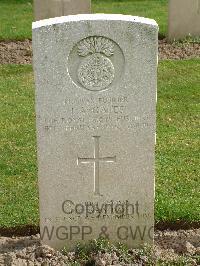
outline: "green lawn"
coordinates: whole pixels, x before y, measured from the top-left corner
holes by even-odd
[[[188,61],[164,61],[159,64],[158,87],[158,104],[157,111],[158,115],[157,138],[157,155],[156,166],[157,170],[156,191],[156,221],[175,221],[179,220],[190,221],[200,221],[200,203],[199,190],[200,182],[198,178],[197,166],[200,165],[199,158],[197,128],[197,106],[199,97],[200,61],[196,60]],[[38,224],[38,204],[36,154],[35,124],[34,107],[34,91],[32,66],[0,65],[0,95],[1,99],[0,110],[1,115],[0,126],[0,202],[0,226],[13,226],[27,224]]]
[[[1,116],[0,123],[0,180],[0,226],[14,226],[20,224],[38,224],[38,208],[36,172],[36,150],[34,104],[34,92],[32,72],[32,66],[14,66],[16,65],[4,66],[0,65],[0,99],[1,97],[0,112]]]
[[[160,29],[160,36],[166,35],[167,27],[167,0],[92,0],[92,13],[117,13],[134,15],[152,18],[158,22]],[[31,39],[31,24],[33,19],[32,4],[32,0],[0,0],[0,40],[15,39],[22,40],[27,38]]]
[[[200,93],[200,60],[192,60],[188,61],[164,61],[160,63],[158,79],[157,133],[157,159],[156,164],[157,168],[156,197],[156,220],[166,220],[173,221],[179,219],[190,221],[196,220],[200,221],[200,167],[200,146],[198,130],[199,126],[199,119],[198,117]]]
[[[15,39],[22,40],[27,38],[31,38],[31,26],[33,19],[32,5],[32,1],[26,0],[0,0],[0,40]]]

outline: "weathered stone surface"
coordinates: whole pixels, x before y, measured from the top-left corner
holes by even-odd
[[[33,23],[33,39],[34,67],[36,87],[36,107],[40,201],[41,235],[44,243],[56,248],[61,248],[65,245],[72,247],[78,242],[84,242],[91,239],[108,236],[112,242],[123,242],[132,247],[137,247],[145,242],[152,243],[154,216],[154,154],[156,121],[157,51],[157,39],[158,27],[154,20],[129,16],[96,14],[71,16],[47,20]]]
[[[184,38],[189,35],[194,37],[199,36],[200,36],[200,0],[169,0],[169,9],[168,30],[168,36],[169,40],[179,39]]]
[[[91,0],[34,0],[34,11],[35,21],[39,20],[46,19],[63,16],[70,15],[83,14],[87,14],[91,13]]]

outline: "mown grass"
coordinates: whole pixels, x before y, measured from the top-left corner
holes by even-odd
[[[160,35],[166,35],[167,27],[167,0],[92,0],[92,13],[116,13],[127,14],[152,18],[158,22],[160,29]],[[0,0],[0,40],[10,40],[16,39],[18,40],[31,39],[31,24],[33,20],[33,7],[32,0]]]
[[[197,117],[199,93],[200,69],[200,61],[196,60],[188,61],[164,61],[159,64],[158,81],[158,101],[157,112],[158,116],[157,135],[156,166],[156,221],[172,221],[182,220],[190,222],[193,221],[200,221],[199,172],[199,152],[197,124]],[[12,65],[6,66],[0,65],[0,95],[1,99],[0,110],[1,115],[0,124],[0,211],[0,226],[12,227],[17,225],[32,224],[38,224],[39,217],[38,208],[37,175],[35,126],[34,103],[34,90],[32,70],[32,66],[20,66]]]
[[[32,26],[31,26],[33,19],[32,5],[32,1],[26,0],[0,0],[0,40],[23,40],[28,38],[30,39],[32,35],[31,30]]]
[[[0,226],[14,226],[20,224],[38,224],[38,204],[36,162],[36,151],[34,105],[34,92],[32,72],[32,66],[14,66],[16,65],[4,66],[0,65],[0,99],[1,97],[0,112],[1,116],[0,123],[0,199]]]
[[[200,191],[200,158],[199,156],[200,152],[199,131],[198,133],[199,122],[198,115],[199,111],[200,85],[200,60],[191,60],[189,61],[164,61],[160,63],[158,79],[158,97],[157,116],[158,120],[157,131],[157,162],[156,203],[156,220],[162,220],[172,221],[181,219],[187,221],[200,220],[200,199],[199,195]]]

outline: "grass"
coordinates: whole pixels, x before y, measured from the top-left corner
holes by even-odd
[[[164,61],[159,64],[158,81],[158,104],[157,111],[158,115],[157,136],[157,149],[156,166],[157,170],[156,191],[156,221],[172,221],[182,220],[190,222],[193,221],[200,221],[200,205],[199,188],[200,182],[198,178],[199,154],[197,128],[197,118],[199,91],[200,70],[200,61],[196,60],[190,60],[188,61]],[[38,225],[39,216],[38,211],[38,203],[37,180],[35,127],[34,102],[34,90],[32,70],[32,66],[12,65],[0,65],[0,93],[1,101],[0,110],[1,116],[0,125],[1,129],[0,134],[0,213],[0,226],[11,227],[19,225],[32,224]]]
[[[167,0],[92,0],[92,13],[117,13],[134,15],[139,16],[147,17],[155,19],[158,23],[160,28],[160,35],[162,36],[166,35],[167,29]],[[0,40],[9,40],[13,39],[18,40],[31,39],[31,24],[33,20],[33,7],[32,0],[0,0]]]
[[[32,7],[32,2],[27,0],[0,0],[0,40],[23,40],[28,38],[30,39],[32,35],[31,32],[31,25],[33,20]]]
[[[12,226],[28,224],[38,224],[38,202],[36,172],[36,146],[35,133],[34,100],[33,98],[34,94],[32,71],[31,66],[13,66],[15,65],[5,66],[0,65],[0,96],[1,100],[0,111],[1,115],[0,124],[0,179],[0,226]]]
[[[199,164],[200,166],[199,154],[200,150],[198,134],[198,118],[200,90],[199,84],[200,78],[200,60],[191,60],[189,61],[167,61],[160,63],[158,85],[158,105],[157,112],[158,120],[157,157],[157,180],[156,187],[157,191],[156,204],[156,219],[172,221],[177,220],[183,220],[187,221],[200,220],[200,205],[199,188],[200,182],[199,177],[200,171]]]

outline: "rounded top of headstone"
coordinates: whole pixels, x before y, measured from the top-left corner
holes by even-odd
[[[42,27],[47,26],[64,23],[70,22],[87,21],[99,21],[103,20],[106,21],[124,21],[145,24],[158,27],[158,25],[155,20],[147,18],[135,16],[128,15],[114,14],[81,14],[77,15],[74,15],[58,17],[37,21],[32,23],[32,29],[36,29]]]

